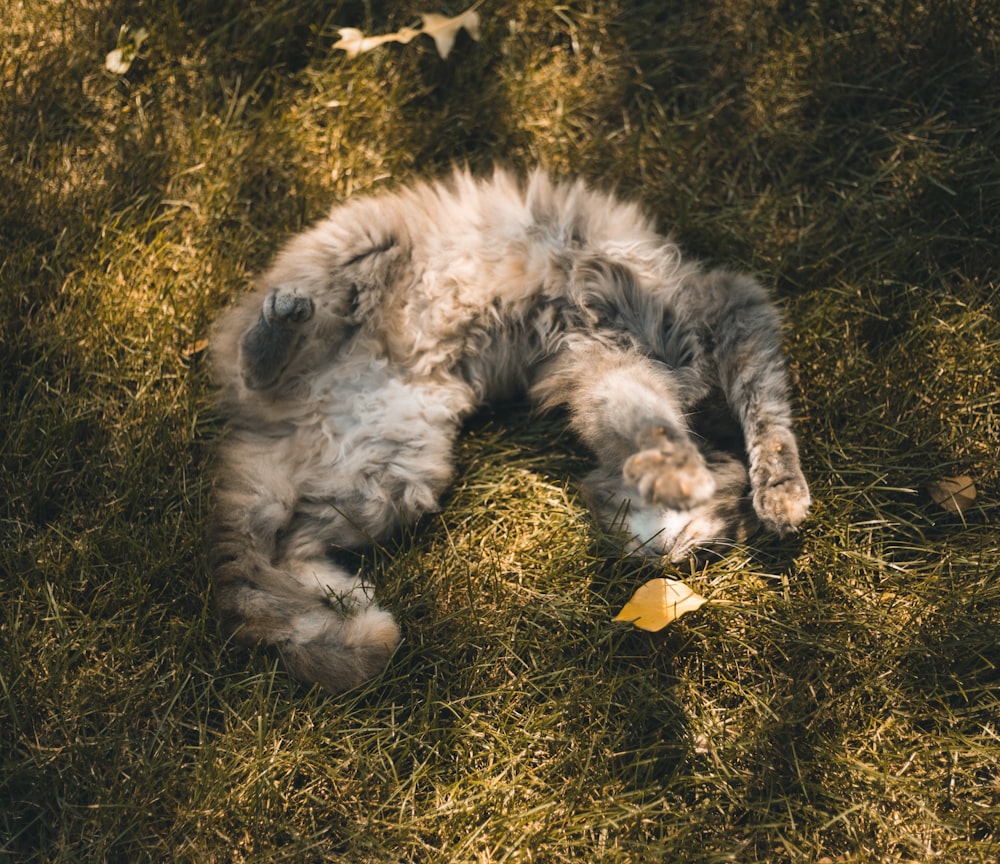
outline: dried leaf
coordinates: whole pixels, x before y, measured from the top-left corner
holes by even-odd
[[[404,27],[395,32],[376,36],[367,36],[359,29],[346,27],[337,29],[341,38],[331,47],[344,50],[352,59],[363,53],[390,42],[406,44],[419,35],[424,34],[433,38],[437,50],[442,59],[446,59],[452,50],[459,31],[464,28],[475,41],[480,39],[480,17],[476,9],[483,0],[480,0],[467,10],[452,18],[436,13],[421,13],[422,29]]]
[[[117,47],[108,53],[105,60],[105,68],[117,75],[123,75],[128,72],[142,45],[148,37],[148,31],[144,28],[133,28],[123,25],[119,31]]]
[[[338,33],[342,38],[331,47],[344,50],[352,59],[363,53],[390,42],[397,42],[405,44],[412,40],[420,31],[409,28],[403,28],[397,32],[376,36],[366,36],[361,30],[354,28],[339,28]]]
[[[973,480],[965,475],[957,477],[944,477],[929,484],[927,488],[930,495],[934,502],[948,512],[961,513],[968,509],[976,499],[977,491]]]
[[[464,28],[474,40],[478,41],[480,37],[480,17],[474,6],[462,13],[451,18],[435,13],[421,13],[422,27],[421,33],[431,36],[434,40],[437,51],[442,59],[447,59],[453,47],[459,31]]]
[[[105,66],[108,70],[115,74],[120,75],[127,73],[130,68],[132,62],[131,58],[126,58],[124,49],[116,48],[111,51],[106,55]]]
[[[665,578],[658,578],[649,581],[640,587],[613,620],[630,622],[636,627],[649,631],[659,631],[682,615],[700,608],[707,601],[682,582]]]

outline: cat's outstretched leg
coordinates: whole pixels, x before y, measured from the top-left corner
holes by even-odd
[[[676,562],[704,551],[719,551],[754,534],[760,524],[747,495],[749,485],[746,466],[736,457],[716,451],[703,453],[694,441],[681,408],[675,379],[661,366],[638,353],[595,339],[571,339],[562,353],[544,367],[532,392],[544,407],[565,406],[570,412],[570,425],[598,456],[599,466],[584,482],[584,492],[601,525],[612,534],[625,535],[625,549],[639,554],[664,556]]]
[[[796,530],[807,517],[811,503],[808,485],[801,469],[797,443],[792,427],[788,377],[781,349],[780,327],[776,312],[760,286],[749,277],[722,271],[713,271],[700,275],[700,287],[703,294],[722,298],[713,328],[717,341],[715,352],[719,378],[730,409],[739,422],[745,441],[754,509],[766,528],[781,535]]]
[[[543,366],[531,393],[545,409],[564,405],[570,412],[570,426],[596,454],[603,469],[632,487],[644,503],[678,510],[687,510],[709,501],[715,491],[715,480],[696,444],[691,440],[670,374],[639,354],[596,339],[579,338],[569,340],[557,356]]]

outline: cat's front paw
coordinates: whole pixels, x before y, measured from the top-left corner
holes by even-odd
[[[278,288],[271,291],[264,300],[263,309],[264,318],[270,323],[287,324],[297,324],[305,322],[314,315],[314,305],[311,299],[284,288]]]
[[[715,493],[716,483],[700,452],[690,443],[675,443],[662,438],[657,446],[644,449],[634,454],[626,460],[623,469],[624,479],[638,490],[644,501],[677,510],[686,510],[706,502]]]
[[[795,531],[805,521],[811,506],[811,497],[804,477],[800,474],[755,488],[753,494],[753,507],[766,529],[783,536]]]

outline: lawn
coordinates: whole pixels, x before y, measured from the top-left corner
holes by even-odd
[[[461,32],[446,61],[425,36],[351,57],[335,46],[342,26],[380,35],[420,24],[420,12],[461,13],[464,4],[325,0],[7,0],[0,22],[0,854],[2,862],[682,862],[997,862],[1000,849],[1000,10],[992,0],[850,2],[757,0],[482,0],[480,40]],[[204,545],[211,450],[217,431],[203,349],[213,317],[264,267],[281,243],[345,197],[439,174],[458,161],[481,171],[494,161],[581,176],[641,201],[689,251],[714,263],[756,272],[781,303],[813,516],[795,538],[755,537],[716,562],[677,569],[629,561],[598,536],[576,489],[589,458],[556,422],[507,405],[474,419],[460,445],[460,474],[442,512],[364,562],[405,637],[385,674],[338,698],[294,683],[273,654],[225,645],[213,612]],[[675,575],[714,602],[652,635],[610,620],[636,587],[654,575]],[[945,477],[970,477],[977,498],[959,513],[937,504],[928,491]],[[113,72],[104,61],[117,44],[136,47]]]

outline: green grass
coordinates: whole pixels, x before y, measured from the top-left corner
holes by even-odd
[[[1000,10],[985,0],[855,3],[484,1],[482,42],[462,37],[445,63],[425,38],[349,60],[332,46],[339,25],[383,33],[414,22],[433,2],[23,0],[0,13],[0,837],[0,861],[257,862],[995,862],[1000,856],[1000,68]],[[216,430],[200,342],[214,317],[286,239],[343,197],[438,173],[457,159],[479,168],[497,159],[518,168],[540,163],[640,197],[694,254],[761,274],[785,308],[806,472],[814,485],[815,513],[797,539],[758,538],[715,563],[680,575],[715,603],[653,637],[609,621],[636,586],[660,569],[621,560],[594,529],[574,490],[587,458],[557,426],[515,407],[479,417],[460,446],[461,473],[442,513],[366,561],[406,637],[385,675],[337,699],[292,683],[272,654],[229,649],[216,628],[203,546],[209,449]],[[959,473],[974,477],[979,495],[971,510],[952,516],[929,501],[927,483]],[[150,31],[133,69],[119,78],[102,67],[123,23]]]

